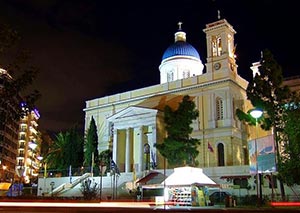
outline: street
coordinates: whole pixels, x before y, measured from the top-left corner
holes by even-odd
[[[269,207],[255,208],[257,207],[249,208],[244,208],[236,207],[232,208],[218,207],[190,207],[158,206],[152,205],[152,203],[146,202],[110,202],[92,203],[70,202],[37,202],[33,201],[19,202],[13,201],[15,202],[0,202],[0,212],[11,213],[28,213],[37,212],[56,213],[60,212],[64,213],[69,212],[75,213],[96,212],[141,212],[145,213],[152,212],[214,212],[249,212],[253,213],[258,212],[300,212],[300,208],[292,207]]]

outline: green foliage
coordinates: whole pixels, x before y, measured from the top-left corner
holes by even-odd
[[[64,159],[64,155],[67,142],[67,138],[69,133],[65,133],[59,132],[55,137],[53,144],[50,146],[48,155],[46,157],[45,162],[47,162],[47,166],[51,169],[51,168],[60,170],[66,168],[69,166],[65,167],[66,165],[66,160]]]
[[[188,164],[190,165],[194,165],[194,161],[199,153],[197,149],[198,145],[200,145],[200,141],[197,139],[191,138],[190,135],[194,129],[191,126],[192,122],[199,116],[199,112],[194,108],[196,108],[195,104],[188,95],[184,96],[182,101],[179,105],[178,109],[173,111],[170,106],[166,106],[164,112],[164,119],[166,127],[167,135],[162,144],[155,144],[161,155],[165,157],[170,165],[184,165]]]
[[[28,64],[30,57],[29,53],[24,50],[19,50],[16,45],[20,39],[20,37],[16,31],[12,30],[9,26],[0,24],[0,58],[1,68],[6,70],[9,75],[5,76],[0,76],[2,82],[1,83],[2,87],[0,93],[1,96],[0,101],[0,123],[4,123],[8,120],[18,120],[25,114],[29,112],[34,109],[34,104],[41,97],[39,91],[30,88],[38,74],[38,69],[35,67]],[[27,106],[26,111],[23,111],[20,106],[20,102],[25,102]]]
[[[74,168],[80,168],[83,164],[83,139],[82,135],[79,134],[79,129],[76,127],[75,127],[70,130],[69,140],[67,143],[67,149],[66,149],[68,153],[66,153],[67,159],[66,163],[70,165]]]
[[[79,135],[78,131],[79,130],[75,127],[64,133],[62,132],[61,132],[57,134],[53,144],[50,145],[48,154],[45,158],[45,162],[47,163],[49,170],[54,169],[60,171],[65,171],[65,176],[67,173],[67,171],[70,165],[74,168],[79,168],[82,166],[83,160],[83,140],[81,136]]]
[[[252,105],[256,108],[263,110],[264,114],[262,118],[259,121],[261,128],[265,130],[270,130],[273,126],[278,130],[276,131],[281,131],[282,115],[284,105],[290,101],[290,96],[291,94],[289,89],[287,86],[283,86],[283,79],[281,66],[277,62],[270,51],[266,49],[263,52],[259,68],[259,74],[256,74],[254,78],[250,80],[247,89],[247,99],[251,101]],[[255,125],[255,120],[252,119],[249,112],[245,113],[238,109],[236,113],[239,119],[245,121],[251,125]]]
[[[297,105],[291,105],[287,110],[286,114],[284,114],[283,120],[285,120],[285,127],[283,132],[285,136],[283,152],[281,156],[281,161],[279,161],[279,174],[281,179],[289,186],[296,184],[300,185],[300,161],[299,163],[300,155],[300,145],[299,141],[300,135],[300,122],[299,124],[300,116],[300,106],[299,101]]]
[[[97,183],[90,179],[87,179],[81,182],[81,193],[82,193],[85,200],[89,200],[96,199],[99,191],[99,188]]]
[[[0,25],[0,54],[3,54],[9,48],[10,48],[20,40],[20,37],[17,31],[12,29],[11,27],[6,24],[2,23]]]
[[[98,140],[97,129],[95,121],[93,117],[92,117],[89,128],[87,131],[85,139],[84,150],[84,165],[87,166],[91,166],[92,164],[92,157],[94,154],[94,166],[96,169],[97,170],[99,165],[99,161],[98,144]]]
[[[269,50],[263,50],[263,56],[260,62],[259,72],[249,83],[247,89],[247,97],[251,102],[254,107],[262,109],[264,113],[262,119],[258,120],[262,129],[269,130],[272,128],[275,136],[279,176],[280,180],[285,182],[290,185],[294,183],[299,183],[298,177],[300,176],[298,163],[299,157],[298,146],[296,140],[297,131],[299,131],[296,116],[295,110],[285,108],[291,103],[299,103],[299,100],[296,94],[291,92],[288,86],[283,86],[283,81],[282,70],[279,64],[278,64]],[[237,110],[237,115],[239,119],[245,121],[249,124],[256,124],[251,119],[249,113],[245,113],[240,110]],[[281,187],[282,196],[284,197],[284,188]],[[279,153],[279,146],[282,151],[283,152]]]
[[[110,167],[110,165],[112,157],[112,151],[109,149],[106,150],[101,152],[99,156],[99,160],[101,165],[105,165],[106,167],[106,169],[105,174],[106,174]]]

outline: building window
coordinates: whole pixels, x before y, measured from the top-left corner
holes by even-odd
[[[167,82],[170,82],[174,80],[174,73],[171,71],[167,73]]]
[[[225,166],[224,153],[224,145],[221,143],[219,143],[217,147],[218,155],[218,166]]]
[[[23,142],[21,142],[19,148],[25,148],[25,143]]]
[[[190,71],[189,70],[185,70],[183,73],[183,78],[186,79],[184,78],[189,78],[190,76]]]
[[[216,102],[216,110],[217,120],[223,120],[224,116],[223,101],[220,97],[217,97]]]
[[[215,56],[221,56],[222,54],[222,44],[221,37],[219,36],[213,36],[212,39],[212,54],[213,58]]]
[[[25,140],[26,138],[24,134],[23,134],[20,136],[20,140]]]
[[[20,150],[19,157],[24,157],[25,155],[24,154],[24,150]]]
[[[237,185],[241,188],[245,188],[245,190],[248,186],[248,179],[246,178],[234,178],[233,181],[233,185]]]
[[[19,160],[18,161],[18,166],[23,166],[24,164],[23,165],[23,160],[21,159]]]

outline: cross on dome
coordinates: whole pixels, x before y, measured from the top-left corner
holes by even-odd
[[[178,25],[179,29],[177,30],[182,30],[182,27],[181,27],[183,23],[182,22],[178,22]]]

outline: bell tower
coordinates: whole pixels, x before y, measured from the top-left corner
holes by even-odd
[[[221,19],[217,21],[206,25],[206,27],[203,31],[206,33],[207,51],[207,60],[206,67],[207,73],[229,70],[237,74],[237,66],[235,56],[234,35],[236,32],[230,24],[224,19]]]

